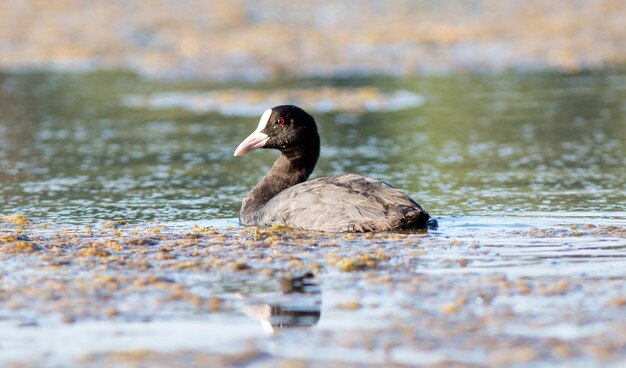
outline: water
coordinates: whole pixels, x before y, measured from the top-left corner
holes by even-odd
[[[0,75],[0,217],[24,213],[32,222],[24,227],[0,221],[2,264],[0,298],[0,365],[15,362],[64,366],[78,363],[89,365],[187,365],[190,361],[226,365],[269,366],[303,360],[319,364],[458,364],[538,366],[565,362],[575,365],[619,365],[626,362],[625,318],[626,180],[626,73],[615,71],[576,74],[532,73],[524,74],[436,76],[402,79],[378,77],[273,81],[263,84],[213,84],[148,81],[127,73],[56,74],[34,73]],[[440,228],[427,234],[381,234],[353,236],[244,229],[236,221],[241,200],[271,165],[277,153],[262,151],[234,159],[233,149],[254,129],[264,108],[287,102],[298,103],[316,116],[322,139],[322,154],[314,177],[354,172],[382,179],[406,191],[439,220]],[[108,220],[127,220],[114,226]]]
[[[253,98],[267,100],[268,106],[278,102],[266,97],[278,86],[286,92],[305,89],[309,93],[297,101],[323,109],[314,91],[326,87],[349,96],[353,88],[375,87],[388,94],[406,90],[421,98],[399,111],[384,106],[374,112],[353,107],[350,100],[326,113],[313,112],[319,122],[323,146],[322,155],[314,177],[354,171],[385,180],[415,196],[435,216],[466,215],[520,215],[533,212],[595,212],[608,214],[624,212],[626,175],[624,155],[626,75],[618,73],[572,75],[544,74],[488,76],[424,77],[411,79],[321,80],[293,81],[272,85],[235,86],[237,91],[249,91],[238,104],[243,116],[222,115],[210,110],[185,108],[185,97],[211,90],[231,92],[234,86],[160,84],[141,80],[131,75],[102,73],[82,75],[36,74],[4,75],[0,77],[0,197],[0,214],[20,213],[54,222],[78,224],[119,217],[134,221],[174,221],[237,217],[240,201],[265,172],[277,154],[265,151],[240,158],[231,157],[236,145],[253,130],[263,109]],[[164,91],[179,97],[161,107],[149,104],[146,108],[129,105],[129,96],[148,98]],[[249,105],[257,108],[257,116],[250,116]],[[374,101],[381,96],[373,94],[368,101]]]

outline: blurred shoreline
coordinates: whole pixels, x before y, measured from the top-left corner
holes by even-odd
[[[286,0],[187,1],[97,1],[63,0],[54,2],[6,0],[0,3],[0,70],[45,69],[72,71],[120,69],[131,70],[145,76],[163,79],[248,80],[266,80],[282,76],[297,77],[383,74],[388,75],[443,74],[462,72],[537,70],[576,71],[626,65],[626,37],[623,32],[623,21],[626,17],[626,2],[582,0],[577,2],[537,0],[439,2],[435,1],[363,1],[345,4],[329,0],[293,3]]]

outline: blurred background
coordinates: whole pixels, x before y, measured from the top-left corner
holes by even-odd
[[[626,2],[610,0],[549,1],[493,0],[442,1],[368,0],[350,3],[328,0],[295,2],[284,0],[244,0],[222,1],[185,0],[137,1],[116,0],[108,1],[61,0],[55,2],[31,0],[5,0],[0,3],[0,66],[6,70],[25,68],[52,68],[64,70],[129,69],[145,75],[167,78],[248,79],[254,80],[285,76],[333,76],[346,73],[379,73],[391,75],[469,71],[520,70],[553,68],[571,71],[625,64],[626,59],[626,38],[624,34]]]
[[[626,367],[626,169],[626,0],[0,0],[0,367],[375,366],[559,366]],[[421,234],[318,235],[242,228],[237,223],[241,201],[268,170],[279,153],[260,149],[243,157],[232,157],[236,146],[256,128],[263,110],[279,104],[298,104],[316,118],[322,141],[321,156],[312,178],[352,172],[383,180],[405,191],[439,221],[440,229]],[[261,325],[278,333],[267,337]]]
[[[22,213],[68,224],[121,217],[141,221],[171,221],[237,217],[241,200],[271,165],[277,154],[263,151],[235,160],[231,152],[252,131],[265,108],[284,103],[298,104],[315,115],[322,135],[322,157],[313,176],[355,172],[389,181],[417,198],[430,212],[439,215],[530,215],[546,212],[623,213],[625,149],[626,51],[626,2],[606,0],[413,1],[395,0],[334,1],[238,0],[231,1],[169,0],[155,1],[3,0],[0,4],[0,214]]]

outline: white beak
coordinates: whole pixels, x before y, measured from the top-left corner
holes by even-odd
[[[263,147],[267,142],[269,140],[269,136],[266,134],[261,132],[266,126],[272,113],[272,109],[267,109],[262,115],[258,126],[256,130],[245,139],[237,148],[234,153],[234,156],[241,156],[247,153]]]
[[[262,147],[266,144],[269,139],[269,136],[265,134],[258,131],[255,131],[242,142],[237,148],[234,153],[234,156],[240,156],[244,155],[249,152],[253,151]]]

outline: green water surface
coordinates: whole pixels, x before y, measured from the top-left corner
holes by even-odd
[[[623,216],[626,199],[626,74],[619,71],[570,75],[550,73],[399,78],[341,78],[330,80],[289,80],[235,87],[264,91],[280,88],[360,87],[373,85],[384,91],[407,90],[424,97],[423,105],[402,110],[353,113],[338,111],[321,113],[312,111],[318,122],[322,139],[322,156],[313,177],[352,172],[382,179],[408,192],[435,216],[492,216],[546,213],[601,214]],[[272,164],[278,153],[263,151],[236,158],[231,155],[238,144],[256,127],[258,117],[198,113],[180,108],[137,108],[123,105],[124,96],[169,91],[206,91],[234,87],[194,82],[183,83],[147,81],[128,73],[103,72],[84,74],[32,73],[0,74],[0,215],[21,214],[59,223],[80,224],[121,217],[133,222],[156,221],[190,221],[237,217],[241,200]]]

